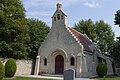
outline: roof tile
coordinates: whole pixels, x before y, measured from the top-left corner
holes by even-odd
[[[90,51],[91,53],[91,48],[90,50],[89,45],[93,44],[92,43],[88,37],[81,33],[72,28],[68,27],[69,29],[74,35],[78,40],[84,47],[84,48],[86,51]]]

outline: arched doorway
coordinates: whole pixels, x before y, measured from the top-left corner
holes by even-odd
[[[57,55],[55,59],[55,73],[58,74],[63,74],[64,68],[64,59],[62,55]]]

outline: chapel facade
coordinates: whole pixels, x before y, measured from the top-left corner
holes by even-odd
[[[62,4],[58,3],[57,5],[57,9],[53,15],[52,18],[52,26],[50,31],[48,35],[40,47],[38,51],[38,55],[36,59],[35,71],[34,72],[35,75],[42,74],[63,74],[64,71],[68,69],[72,69],[75,70],[76,77],[88,77],[96,75],[96,68],[97,64],[102,60],[99,59],[104,59],[106,62],[108,69],[108,74],[113,74],[113,71],[111,59],[105,55],[101,54],[101,52],[100,50],[95,43],[92,42],[87,36],[87,35],[81,33],[75,30],[69,26],[68,27],[67,20],[67,15],[63,12],[62,8]]]

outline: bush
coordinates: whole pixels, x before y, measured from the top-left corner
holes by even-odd
[[[14,59],[11,58],[6,62],[5,67],[5,76],[8,77],[13,77],[15,75],[16,71],[17,68],[16,63]]]
[[[99,77],[103,77],[107,75],[107,65],[104,63],[99,63],[96,68],[96,71]]]
[[[0,80],[2,80],[4,76],[4,68],[2,62],[0,60]]]

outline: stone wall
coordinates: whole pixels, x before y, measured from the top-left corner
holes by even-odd
[[[33,69],[34,71],[33,67],[34,69],[34,64],[32,60],[18,60],[16,61],[17,65],[17,71],[15,75],[28,75],[33,74]]]
[[[17,68],[16,74],[14,75],[28,75],[33,74],[34,70],[34,61],[30,60],[16,60]],[[6,58],[3,62],[3,59],[0,59],[3,63],[5,66],[5,62],[8,60]]]

